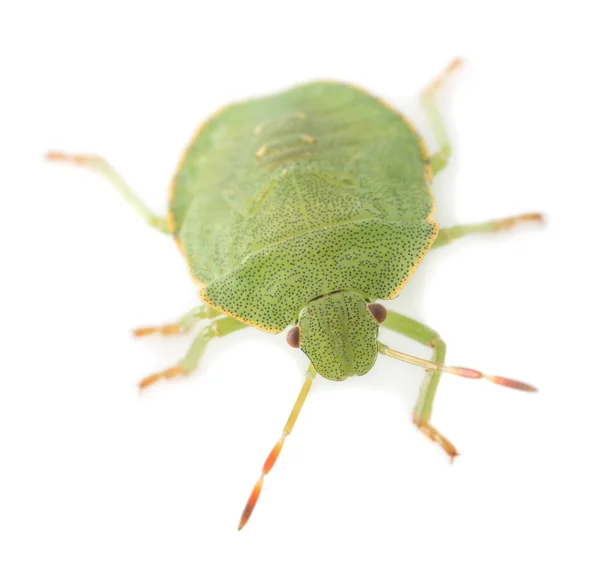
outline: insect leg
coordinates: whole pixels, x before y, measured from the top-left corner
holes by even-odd
[[[146,336],[154,334],[167,335],[173,335],[187,332],[196,321],[204,319],[211,319],[223,316],[223,314],[217,310],[207,305],[203,305],[195,308],[188,312],[175,322],[158,326],[149,326],[138,328],[133,331],[133,335],[136,337]]]
[[[438,89],[444,84],[450,73],[462,64],[461,60],[457,58],[451,62],[448,66],[422,93],[422,101],[427,115],[432,125],[434,135],[436,140],[440,147],[437,153],[431,156],[431,166],[434,175],[440,171],[446,166],[451,154],[451,146],[446,128],[435,100]]]
[[[141,390],[160,380],[169,380],[177,377],[191,374],[197,367],[200,360],[209,342],[214,338],[224,336],[248,326],[246,324],[230,317],[224,317],[215,320],[211,323],[200,330],[186,354],[180,362],[176,365],[158,373],[149,376],[143,379],[139,384]]]
[[[433,404],[441,373],[444,372],[462,377],[474,379],[483,379],[503,387],[529,392],[537,392],[536,388],[531,385],[509,378],[486,374],[476,370],[462,367],[445,366],[444,362],[446,350],[446,346],[437,333],[423,324],[409,318],[388,310],[386,319],[382,322],[383,326],[402,334],[416,341],[433,348],[433,359],[429,361],[393,350],[379,342],[379,352],[383,354],[399,360],[423,367],[427,370],[414,411],[413,421],[422,432],[432,440],[440,444],[452,461],[458,454],[456,448],[436,429],[430,423]]]
[[[452,461],[459,453],[453,444],[429,423],[432,413],[433,403],[442,371],[429,370],[422,383],[418,399],[413,414],[413,421],[416,425],[427,437],[441,445]],[[424,325],[410,318],[388,310],[386,319],[382,322],[382,326],[399,333],[422,344],[433,348],[433,356],[432,360],[436,363],[443,364],[446,352],[446,346],[438,333]]]
[[[462,225],[440,229],[435,241],[432,247],[434,248],[446,245],[459,238],[476,233],[488,233],[508,229],[521,222],[543,222],[543,216],[539,213],[528,213],[522,215],[480,223],[467,225]]]
[[[147,223],[159,231],[167,234],[171,234],[166,218],[157,216],[140,200],[119,173],[117,173],[109,163],[101,157],[95,155],[73,154],[67,154],[59,152],[49,152],[46,157],[48,160],[69,162],[79,166],[84,166],[96,172],[105,178],[115,186],[124,198],[144,219]]]
[[[306,374],[306,378],[292,410],[284,428],[280,438],[269,454],[263,465],[260,476],[252,490],[241,516],[238,528],[239,531],[246,525],[253,511],[262,490],[262,487],[265,476],[269,473],[276,461],[280,453],[286,438],[291,434],[292,430],[311,387],[313,379],[316,375],[316,371],[311,363]]]

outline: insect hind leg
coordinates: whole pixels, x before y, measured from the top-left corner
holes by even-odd
[[[68,162],[78,166],[86,167],[102,176],[114,185],[123,197],[142,217],[150,226],[163,233],[167,234],[171,233],[167,219],[156,215],[141,201],[124,179],[105,159],[96,155],[78,154],[68,154],[60,152],[48,152],[46,156],[47,160]]]
[[[424,89],[421,96],[423,105],[433,129],[433,133],[440,148],[436,153],[431,156],[430,163],[434,176],[445,167],[451,155],[452,150],[446,127],[443,120],[435,99],[437,93],[451,73],[462,64],[462,60],[456,57],[443,72]]]

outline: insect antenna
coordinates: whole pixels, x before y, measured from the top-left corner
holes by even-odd
[[[495,384],[513,389],[530,392],[537,392],[537,388],[531,385],[519,381],[504,377],[485,374],[477,370],[461,367],[447,366],[437,363],[416,357],[391,349],[387,346],[379,343],[379,352],[392,358],[422,367],[429,371],[443,372],[466,378],[479,379],[483,378]]]
[[[294,425],[311,387],[313,379],[316,375],[316,369],[311,365],[308,370],[307,376],[284,428],[281,436],[267,457],[263,465],[261,473],[251,492],[241,516],[237,530],[241,530],[247,523],[254,509],[262,490],[263,482],[265,477],[272,469],[280,453],[286,438],[291,434]]]

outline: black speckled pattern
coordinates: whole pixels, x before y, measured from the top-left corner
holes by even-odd
[[[319,229],[302,234],[249,255],[236,269],[209,283],[200,295],[210,304],[234,314],[244,321],[255,324],[274,332],[280,331],[296,320],[301,309],[312,299],[338,290],[350,290],[360,293],[369,300],[390,298],[394,296],[398,287],[411,273],[436,236],[436,223],[427,221],[390,223],[379,220],[364,220]]]
[[[333,82],[319,82],[299,86],[279,94],[228,106],[205,123],[188,148],[173,181],[169,218],[171,227],[186,258],[192,276],[206,287],[200,295],[210,304],[239,319],[266,330],[279,331],[296,320],[301,309],[313,298],[340,290],[352,290],[372,300],[394,296],[433,242],[437,228],[432,220],[433,202],[429,188],[429,158],[419,137],[404,118],[372,95],[349,85]]]
[[[319,374],[330,380],[343,380],[348,376],[365,374],[371,369],[377,358],[377,338],[379,325],[367,308],[367,303],[363,296],[354,292],[336,292],[309,302],[299,315],[300,339],[300,346],[315,366]]]

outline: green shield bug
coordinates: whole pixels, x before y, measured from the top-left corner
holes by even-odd
[[[284,92],[228,106],[220,110],[202,125],[184,154],[170,185],[168,217],[162,218],[151,213],[107,162],[98,156],[49,153],[48,158],[86,166],[108,178],[151,226],[173,237],[205,302],[173,324],[137,329],[135,335],[184,333],[197,319],[211,321],[197,335],[187,353],[177,365],[143,379],[141,389],[161,380],[192,373],[210,340],[250,326],[276,334],[290,326],[287,344],[304,352],[310,360],[306,378],[282,434],[266,460],[241,517],[239,530],[246,524],[259,497],[265,476],[270,472],[296,420],[316,374],[335,381],[369,372],[379,353],[419,366],[427,371],[414,412],[414,424],[453,459],[458,453],[453,444],[430,424],[433,402],[442,372],[472,378],[484,378],[499,385],[532,392],[534,387],[503,377],[487,375],[472,369],[444,366],[446,345],[435,331],[412,319],[388,310],[376,301],[395,298],[431,248],[441,247],[465,235],[502,230],[524,221],[541,221],[541,214],[526,214],[505,219],[439,229],[433,217],[434,204],[430,188],[434,176],[445,167],[452,152],[445,127],[435,103],[436,91],[460,61],[456,60],[421,94],[439,149],[431,156],[413,127],[403,116],[369,93],[339,82],[317,82],[298,86]],[[377,340],[380,325],[434,349],[431,362],[395,351]]]

